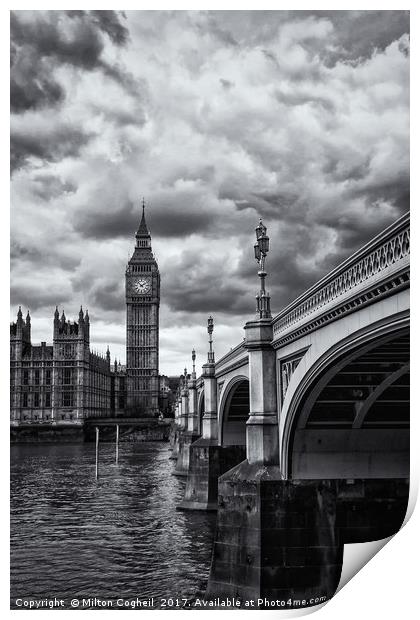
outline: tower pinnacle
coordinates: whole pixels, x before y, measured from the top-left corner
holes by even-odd
[[[145,218],[145,202],[143,197],[142,202],[142,215],[140,223],[138,230],[136,234],[136,238],[142,237],[145,238],[150,238],[150,234],[148,229],[147,226]]]

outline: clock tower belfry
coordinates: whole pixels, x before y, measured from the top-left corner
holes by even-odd
[[[159,338],[160,276],[157,263],[152,251],[151,242],[151,236],[147,227],[145,217],[145,205],[143,200],[141,221],[135,237],[136,242],[133,254],[128,263],[125,276],[127,317],[126,322],[126,361],[127,383],[127,415],[137,417],[157,416],[159,412],[158,404],[159,382],[158,372]]]

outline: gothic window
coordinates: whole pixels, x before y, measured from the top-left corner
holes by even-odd
[[[73,407],[73,393],[71,392],[64,392],[63,395],[63,406],[68,407]]]
[[[63,384],[66,385],[70,385],[72,382],[72,369],[70,368],[64,368],[63,377]]]
[[[39,407],[39,403],[40,399],[39,396],[40,398],[39,392],[35,392],[34,395],[34,407]]]
[[[40,372],[39,370],[35,370],[35,385],[39,385],[40,381]]]
[[[45,395],[45,407],[50,407],[51,405],[51,395],[48,391]]]
[[[45,383],[48,385],[52,384],[51,383],[51,370],[47,369],[46,371],[45,378]]]
[[[24,370],[23,375],[23,385],[28,385],[29,375],[28,371],[26,370]]]
[[[22,406],[24,407],[28,407],[28,395],[25,391],[23,394],[23,402]]]

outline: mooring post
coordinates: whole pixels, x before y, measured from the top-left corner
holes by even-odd
[[[118,464],[119,452],[119,426],[117,423],[116,428],[116,451],[115,460],[116,464]]]
[[[99,471],[99,429],[100,428],[96,427],[96,462],[95,475],[96,479],[98,479]]]

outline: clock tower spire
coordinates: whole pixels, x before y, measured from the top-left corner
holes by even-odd
[[[145,202],[143,197],[142,202],[142,215],[140,223],[136,235],[136,247],[151,247],[151,236],[146,223],[145,214]],[[147,246],[144,242],[143,244],[140,242],[149,240],[149,244]]]
[[[142,215],[139,227],[135,235],[136,240],[133,254],[128,263],[125,276],[126,280],[127,331],[126,338],[127,396],[127,414],[134,417],[158,416],[158,389],[159,319],[160,289],[160,276],[157,263],[152,251],[151,236],[146,223],[145,212],[145,203],[143,198],[142,203]]]

